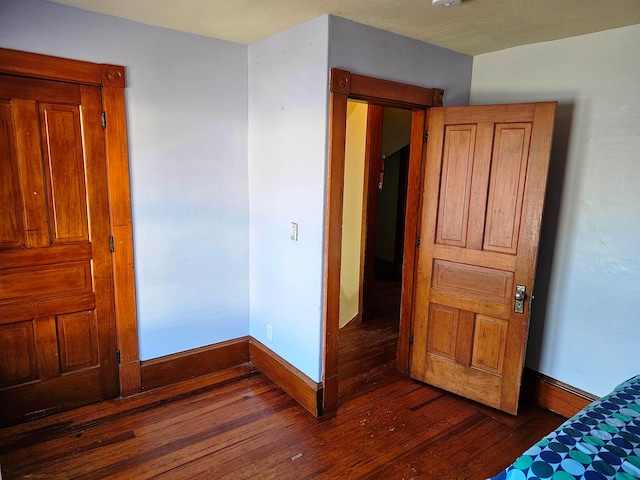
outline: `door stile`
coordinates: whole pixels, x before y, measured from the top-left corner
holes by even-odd
[[[112,263],[109,239],[111,235],[110,224],[110,216],[107,185],[104,181],[107,177],[104,134],[102,127],[102,104],[100,88],[89,86],[80,86],[82,104],[81,117],[83,147],[85,152],[87,184],[93,186],[87,193],[93,211],[104,212],[107,222],[95,222],[89,217],[89,224],[94,261],[93,278],[96,290],[104,293],[96,301],[96,315],[100,322],[99,335],[99,359],[101,366],[101,381],[105,399],[118,395],[118,371],[116,363],[116,347],[115,308]]]
[[[530,143],[529,161],[523,205],[522,220],[518,245],[518,255],[515,267],[515,284],[527,286],[527,297],[524,303],[524,314],[511,313],[511,322],[517,330],[516,334],[509,337],[506,346],[505,358],[516,358],[519,360],[505,364],[505,378],[512,378],[513,382],[504,382],[502,389],[502,403],[505,408],[517,409],[519,394],[524,366],[530,318],[531,301],[534,288],[539,239],[541,229],[543,208],[549,168],[549,157],[553,133],[553,121],[556,107],[555,103],[536,104]]]
[[[443,137],[439,135],[432,135],[425,148],[424,171],[422,182],[422,197],[417,232],[435,232],[436,226],[441,165],[439,160],[443,147]],[[426,345],[427,339],[427,316],[419,316],[416,312],[428,310],[429,304],[432,267],[433,243],[432,239],[420,238],[420,251],[416,257],[414,306],[413,313],[413,348],[415,352],[415,345]],[[435,130],[444,128],[444,110],[440,108],[435,109],[431,108],[428,112],[427,124],[429,128]],[[426,367],[426,356],[411,354],[411,372],[423,372]]]
[[[419,217],[421,192],[424,170],[424,160],[426,153],[425,131],[428,109],[415,109],[412,113],[409,166],[408,170],[403,252],[399,334],[397,352],[397,363],[400,370],[406,373],[410,372],[410,361],[412,342],[412,316],[415,290],[414,286],[415,282],[417,251],[417,243],[419,228]]]

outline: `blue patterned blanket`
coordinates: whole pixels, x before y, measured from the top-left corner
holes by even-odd
[[[522,454],[513,464],[491,479],[498,480],[548,479],[555,480],[629,480],[640,479],[640,374],[620,384],[613,392],[590,404]]]

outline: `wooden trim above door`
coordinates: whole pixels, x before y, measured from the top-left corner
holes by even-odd
[[[124,94],[126,84],[124,67],[120,66],[87,62],[0,48],[0,73],[22,77],[37,78],[100,86],[102,93],[102,104],[107,124],[104,131],[108,180],[108,194],[111,228],[115,248],[112,259],[114,283],[117,348],[120,352],[119,379],[120,396],[126,396],[140,392],[141,386],[135,296],[130,190]]]
[[[433,106],[442,106],[444,90],[435,88],[420,87],[353,73],[343,69],[332,68],[330,76],[330,93],[346,94],[349,98],[361,100],[386,106],[396,106],[402,108],[425,108]]]
[[[346,70],[332,68],[330,74],[330,104],[327,195],[325,254],[326,260],[324,290],[324,337],[323,412],[328,413],[335,411],[338,405],[338,345],[342,227],[347,99],[362,100],[379,105],[399,107],[413,110],[412,121],[412,142],[421,142],[426,108],[434,106],[441,106],[444,93],[442,89],[418,87],[352,73]],[[405,257],[403,264],[403,290],[401,303],[400,338],[398,348],[399,367],[408,371],[411,300],[412,289],[405,288],[405,278],[413,280],[414,261]],[[410,244],[413,238],[415,242],[419,189],[422,153],[421,147],[419,153],[412,151],[409,168],[407,215],[415,213],[416,218],[405,223],[405,246]],[[410,202],[415,202],[416,207],[410,206]]]

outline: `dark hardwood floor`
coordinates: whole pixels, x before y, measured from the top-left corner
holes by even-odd
[[[395,370],[394,359],[398,324],[381,306],[379,317],[364,324],[347,326],[340,334],[340,406],[337,414],[317,420],[250,365],[180,383],[124,399],[108,401],[0,430],[0,463],[3,480],[15,478],[48,479],[156,478],[161,479],[312,479],[419,479],[442,480],[484,479],[502,469],[530,445],[561,423],[562,417],[524,402],[517,418],[414,381]]]

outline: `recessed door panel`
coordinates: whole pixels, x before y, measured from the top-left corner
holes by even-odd
[[[44,103],[39,105],[41,122],[43,149],[45,156],[45,171],[47,179],[50,223],[52,243],[88,241],[87,208],[86,201],[85,178],[79,107]]]
[[[462,126],[447,127],[445,133],[446,141],[443,155],[442,178],[440,185],[439,211],[436,243],[448,245],[465,246],[466,242],[469,213],[469,202],[471,191],[471,185],[474,155],[475,137],[476,129],[474,124],[470,126]]]
[[[511,290],[513,282],[513,272],[498,270],[475,265],[470,265],[438,259],[434,259],[432,289],[452,292],[493,302],[509,304],[511,299]]]
[[[504,359],[504,347],[506,343],[506,338],[508,322],[502,319],[498,319],[482,315],[477,314],[474,331],[472,361],[471,366],[478,369],[498,375],[502,375]]]
[[[0,248],[24,246],[24,236],[22,206],[20,200],[17,163],[14,150],[10,105],[8,101],[0,100]]]
[[[516,255],[520,224],[520,219],[527,169],[531,124],[497,124],[495,130],[494,150],[491,171],[486,221],[484,250],[507,253]]]
[[[37,364],[35,355],[34,338],[31,322],[21,322],[9,325],[0,325],[0,364],[2,367],[0,370],[0,388],[3,388],[22,383],[27,383],[37,379]]]
[[[450,359],[455,359],[455,355],[458,326],[459,310],[441,305],[431,304],[431,309],[428,327],[428,333],[427,337],[428,341],[427,350],[429,354],[436,355]]]
[[[57,316],[57,323],[61,370],[65,373],[75,370],[89,367],[96,366],[98,362],[97,342],[96,335],[95,316],[94,311],[88,311]]]
[[[0,270],[0,301],[18,301],[28,298],[43,297],[68,293],[77,293],[91,291],[91,266],[89,262],[81,263],[67,263],[63,264]]]

